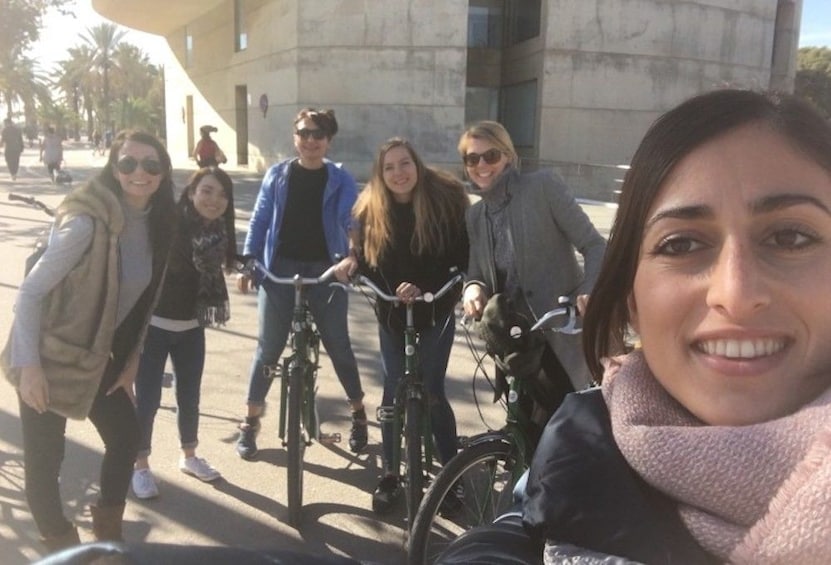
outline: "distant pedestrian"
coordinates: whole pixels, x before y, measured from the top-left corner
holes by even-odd
[[[200,128],[200,133],[201,137],[194,150],[193,157],[200,168],[215,166],[226,163],[227,159],[225,155],[216,142],[209,136],[213,132],[217,132],[217,127],[206,125]]]
[[[223,170],[213,167],[201,169],[193,174],[178,203],[179,224],[173,242],[161,297],[153,315],[141,357],[135,386],[137,413],[142,436],[132,478],[132,489],[138,499],[156,498],[159,493],[149,462],[155,416],[160,406],[164,371],[168,356],[172,363],[175,380],[178,431],[182,455],[179,464],[180,470],[205,482],[213,482],[222,475],[204,459],[197,456],[200,395],[205,356],[205,327],[223,326],[230,316],[228,295],[222,268],[230,271],[236,259],[235,217],[232,180]]]
[[[53,182],[55,182],[63,160],[63,151],[62,140],[59,134],[57,134],[54,127],[50,126],[47,130],[46,134],[41,142],[40,151],[40,161],[44,163],[47,168],[48,173]]]
[[[4,154],[5,160],[12,180],[16,180],[17,175],[19,168],[20,157],[24,147],[22,132],[17,126],[15,126],[10,118],[4,119],[4,127],[0,136],[0,145],[5,147]]]
[[[101,145],[102,141],[102,136],[99,130],[95,129],[92,134],[93,150],[93,155],[99,154],[103,156],[103,149]]]

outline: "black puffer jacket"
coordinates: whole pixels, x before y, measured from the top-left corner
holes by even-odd
[[[557,545],[549,549],[549,563],[626,563],[632,561],[648,564],[677,564],[692,565],[718,563],[717,559],[702,549],[681,522],[675,502],[647,484],[630,468],[614,442],[608,411],[599,388],[569,395],[546,426],[531,465],[522,516],[523,529],[517,519],[498,522],[478,532],[474,530],[454,542],[438,563],[542,563],[544,540],[554,541]]]

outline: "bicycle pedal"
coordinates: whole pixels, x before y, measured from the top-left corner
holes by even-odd
[[[278,379],[282,378],[282,365],[264,365],[263,367],[264,377],[267,379]]]
[[[340,433],[319,433],[318,438],[318,442],[322,444],[335,444],[341,442],[342,438]]]

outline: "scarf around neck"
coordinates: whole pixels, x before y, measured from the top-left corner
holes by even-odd
[[[753,565],[778,563],[831,564],[831,388],[793,414],[775,420],[747,426],[709,426],[698,420],[668,394],[651,373],[642,352],[637,351],[628,355],[607,360],[602,389],[610,413],[614,438],[624,457],[636,473],[648,483],[677,502],[680,515],[687,528],[705,550],[728,562]]]
[[[196,297],[196,316],[200,326],[205,327],[224,325],[230,318],[229,299],[222,267],[228,242],[223,217],[206,224],[199,214],[187,207],[185,214],[187,225],[187,233],[191,234],[192,256],[193,264],[199,275]]]

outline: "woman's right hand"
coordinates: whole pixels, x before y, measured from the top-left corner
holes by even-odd
[[[41,414],[46,411],[49,403],[49,397],[48,386],[44,372],[41,366],[27,366],[21,368],[21,376],[18,389],[21,399],[34,410]]]
[[[487,302],[487,298],[484,288],[477,284],[470,284],[465,289],[462,301],[465,315],[475,320],[479,320],[483,313],[484,308]]]
[[[339,282],[346,284],[348,284],[358,268],[358,261],[354,256],[350,255],[340,261],[336,266],[334,274]]]

